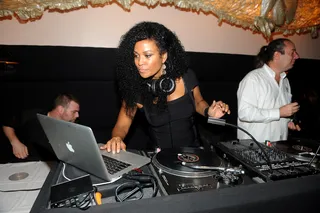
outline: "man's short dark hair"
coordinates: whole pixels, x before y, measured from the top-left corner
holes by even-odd
[[[75,103],[80,104],[79,101],[74,95],[66,93],[62,93],[64,94],[59,94],[56,98],[54,102],[54,108],[56,108],[58,106],[68,107],[71,101],[77,102]]]

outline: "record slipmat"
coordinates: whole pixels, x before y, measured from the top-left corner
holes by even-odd
[[[317,150],[320,144],[314,141],[304,140],[285,140],[287,141],[282,141],[272,142],[272,147],[273,147],[291,156],[292,156],[298,160],[307,161],[309,161],[314,157]],[[316,157],[320,156],[319,152]]]
[[[184,162],[191,166],[211,166],[218,167],[222,165],[222,160],[214,153],[210,151],[205,151],[201,149],[197,148],[183,147],[185,148],[171,148],[163,149],[157,153],[153,156],[152,163],[159,169],[170,174],[175,175],[182,177],[207,177],[216,174],[216,171],[210,171],[195,169],[182,165],[182,162]]]

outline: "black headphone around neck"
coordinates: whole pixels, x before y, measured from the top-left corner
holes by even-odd
[[[163,94],[169,95],[174,92],[176,86],[175,82],[172,78],[163,76],[164,77],[162,77],[158,79],[152,79],[151,82],[147,83],[148,87],[148,89],[153,95],[157,96],[162,93]]]

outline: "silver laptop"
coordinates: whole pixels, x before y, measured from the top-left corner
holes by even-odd
[[[56,119],[41,114],[37,114],[38,119],[58,159],[66,163],[76,167],[84,171],[107,181],[113,181],[132,170],[143,166],[151,162],[150,158],[127,151],[120,151],[120,153],[113,154],[104,150],[100,150],[93,133],[92,129],[89,127],[74,123]]]

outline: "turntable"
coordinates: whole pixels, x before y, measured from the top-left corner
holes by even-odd
[[[314,157],[314,162],[318,161],[320,156],[319,152],[316,157],[316,154],[317,150],[320,144],[315,141],[307,140],[302,140],[298,139],[296,140],[290,140],[273,142],[272,141],[271,146],[293,157],[298,160],[303,161],[305,161],[310,162]]]
[[[241,169],[230,168],[226,168],[226,163],[213,152],[197,148],[183,147],[185,148],[173,148],[163,149],[152,157],[152,164],[156,173],[160,180],[167,194],[176,194],[180,193],[201,191],[224,188],[239,185],[244,183],[243,176],[239,170]]]
[[[210,170],[201,170],[192,168],[192,166],[198,166],[205,165],[217,167],[222,166],[223,164],[222,160],[216,156],[213,155],[213,152],[207,152],[201,149],[189,148],[175,148],[171,149],[164,149],[154,155],[152,162],[159,170],[160,173],[165,172],[172,175],[189,178],[197,178],[213,176],[217,172]],[[185,164],[187,165],[183,165],[183,161]]]

